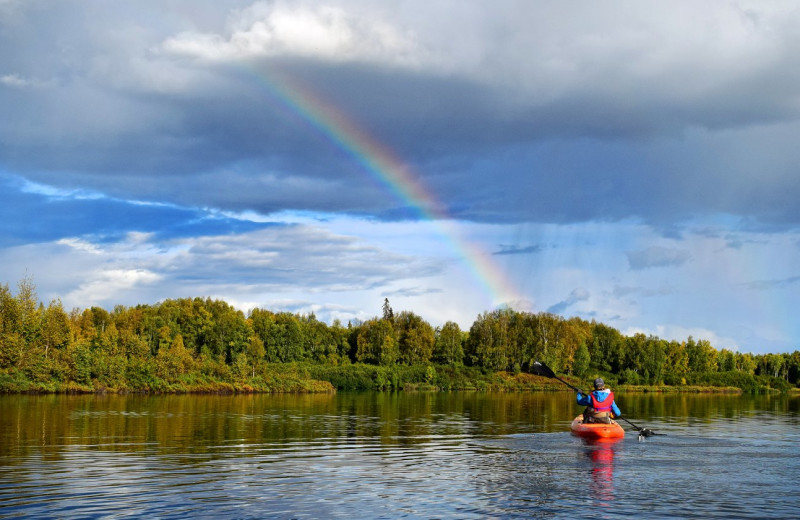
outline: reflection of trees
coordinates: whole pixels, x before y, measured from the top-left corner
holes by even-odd
[[[492,435],[526,432],[565,431],[575,411],[574,395],[567,393],[513,393],[491,394],[475,392],[399,393],[341,393],[335,394],[265,395],[169,395],[165,396],[117,395],[13,395],[0,398],[0,456],[8,456],[9,463],[30,453],[39,453],[43,457],[60,458],[70,446],[79,446],[83,449],[128,452],[167,450],[176,455],[182,453],[209,457],[236,444],[246,450],[273,444],[277,450],[283,445],[317,442],[348,442],[356,437],[387,445],[426,443],[432,437]],[[717,418],[736,418],[758,410],[772,410],[778,413],[797,412],[797,400],[782,396],[689,395],[621,394],[617,398],[625,414],[633,418],[657,418],[665,422],[702,421]]]
[[[38,452],[58,458],[68,445],[97,450],[131,452],[166,449],[175,454],[212,454],[224,449],[233,441],[242,446],[309,442],[320,438],[343,441],[349,438],[368,438],[383,444],[424,443],[432,436],[466,436],[476,434],[501,434],[527,429],[541,419],[547,424],[557,419],[568,394],[488,394],[473,392],[445,393],[342,393],[336,394],[167,395],[163,396],[128,395],[79,395],[7,396],[0,400],[0,428],[7,441],[0,443],[0,455],[7,455],[11,445],[26,452]]]
[[[698,394],[679,394],[623,393],[617,395],[617,401],[625,415],[630,417],[635,423],[635,418],[658,417],[667,422],[681,422],[689,418],[693,421],[706,421],[720,417],[733,419],[757,410],[774,410],[778,412],[787,412],[792,401],[788,396],[772,395]]]

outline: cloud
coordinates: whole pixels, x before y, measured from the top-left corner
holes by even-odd
[[[0,76],[0,84],[8,87],[19,88],[23,88],[27,87],[31,85],[31,81],[22,78],[16,74],[7,74],[9,75]]]
[[[93,273],[87,278],[83,280],[77,288],[63,296],[66,301],[82,301],[87,302],[108,301],[110,294],[119,294],[138,286],[150,286],[162,280],[164,276],[142,269],[110,269]]]
[[[506,245],[500,244],[500,250],[492,253],[494,255],[507,255],[530,254],[537,253],[543,250],[543,246],[539,245],[520,246],[510,245]]]
[[[623,298],[630,296],[652,297],[667,296],[673,293],[675,290],[668,286],[662,286],[658,288],[640,287],[633,286],[615,285],[611,293],[614,297]]]
[[[563,315],[568,308],[582,301],[586,301],[590,298],[590,294],[586,289],[580,288],[575,288],[566,299],[551,306],[547,310],[547,312],[559,315]]]
[[[107,198],[104,194],[92,190],[76,189],[65,189],[54,186],[33,182],[27,179],[15,179],[6,177],[6,181],[12,188],[17,185],[20,192],[26,194],[42,195],[49,202],[53,201],[74,200],[95,200]]]
[[[406,287],[381,293],[382,296],[389,297],[415,297],[433,294],[440,294],[444,292],[441,288],[425,288],[416,286],[418,287]]]
[[[6,84],[31,85],[37,77],[52,86],[45,92],[27,88],[0,88],[0,101],[8,110],[0,124],[0,150],[6,167],[39,183],[98,190],[122,198],[162,197],[164,201],[236,211],[345,211],[390,220],[414,215],[373,182],[359,155],[340,146],[293,107],[272,95],[263,78],[278,69],[342,113],[405,164],[456,218],[487,222],[579,222],[636,218],[665,229],[689,216],[723,212],[786,228],[800,221],[795,170],[800,154],[794,143],[799,130],[798,81],[797,30],[798,13],[788,4],[739,6],[715,4],[658,10],[619,4],[588,6],[582,16],[544,2],[461,7],[420,3],[378,5],[359,2],[248,2],[173,4],[143,1],[135,4],[69,3],[45,10],[28,3],[15,6],[15,19],[0,36],[0,73]],[[219,179],[233,179],[240,198]],[[30,36],[43,30],[54,36],[43,41]],[[321,197],[317,184],[331,188]]]
[[[215,295],[249,304],[258,300],[288,298],[293,294],[318,295],[341,292],[375,290],[439,275],[446,265],[442,260],[420,256],[409,256],[387,251],[358,238],[332,233],[323,228],[296,224],[231,234],[164,239],[156,234],[131,233],[113,242],[96,241],[89,238],[64,238],[55,243],[43,243],[0,249],[0,260],[9,274],[29,272],[44,285],[58,291],[51,297],[61,297],[67,306],[107,305],[144,303],[169,297]],[[70,272],[69,278],[57,273]],[[441,292],[431,288],[427,294]],[[74,287],[70,281],[80,280]]]
[[[290,225],[235,235],[201,237],[177,240],[174,245],[185,252],[180,254],[180,262],[172,266],[174,276],[200,284],[215,284],[223,272],[229,282],[248,285],[255,290],[286,290],[301,281],[308,291],[331,290],[348,290],[354,287],[367,288],[381,286],[396,280],[430,277],[442,268],[441,262],[391,253],[365,244],[353,237],[332,235],[319,228],[297,225]]]
[[[497,308],[507,308],[512,309],[516,311],[523,312],[529,312],[531,313],[536,312],[536,308],[535,301],[531,298],[521,298],[517,299],[506,301],[497,306]]]
[[[657,267],[679,266],[688,261],[691,257],[691,252],[687,250],[669,248],[658,246],[653,246],[646,249],[638,251],[630,251],[626,252],[631,270],[638,270],[647,269]]]
[[[800,276],[794,276],[781,279],[763,280],[754,281],[743,285],[749,289],[762,291],[776,289],[781,289],[800,283]]]
[[[226,61],[278,56],[312,58],[339,63],[352,61],[377,63],[383,65],[405,62],[418,53],[411,38],[384,20],[365,17],[363,11],[347,10],[333,5],[293,5],[258,2],[247,8],[237,12],[235,18],[229,21],[230,34],[185,32],[169,38],[162,44],[162,50],[169,54],[189,56],[212,61]]]
[[[324,321],[328,323],[333,323],[335,319],[345,324],[349,321],[354,321],[354,317],[363,315],[363,310],[352,306],[348,306],[333,304],[321,304],[314,302],[301,300],[277,299],[270,302],[270,310],[294,313],[304,315],[309,315],[314,314],[318,320]],[[252,309],[260,306],[260,304],[255,303],[250,305],[234,305],[238,308],[245,309]]]
[[[795,321],[776,313],[764,316],[747,289],[758,289],[780,309],[792,308],[799,221],[800,129],[800,14],[793,2],[701,3],[683,0],[659,7],[614,1],[572,9],[553,2],[500,0],[495,3],[326,1],[201,0],[92,2],[66,0],[56,3],[0,2],[0,256],[8,273],[46,273],[49,294],[76,292],[76,280],[86,280],[86,296],[97,295],[90,281],[103,272],[120,287],[122,304],[187,293],[226,296],[244,305],[267,300],[358,308],[391,293],[444,320],[460,313],[462,323],[499,302],[486,300],[491,288],[466,285],[462,262],[416,206],[423,199],[444,210],[438,215],[464,234],[464,244],[480,244],[491,262],[505,269],[524,306],[581,287],[593,297],[581,304],[576,293],[551,306],[552,310],[585,310],[584,316],[621,316],[614,325],[696,322],[720,332],[755,315],[782,345],[797,337]],[[711,301],[730,302],[725,312],[699,313]],[[161,277],[158,282],[121,275],[139,270]],[[56,277],[61,272],[75,273],[72,281]],[[766,338],[761,330],[747,341]]]
[[[635,327],[631,327],[621,331],[624,335],[631,336],[638,333],[656,337],[670,341],[686,341],[691,336],[695,341],[706,340],[713,346],[718,349],[726,348],[730,350],[739,351],[740,347],[738,343],[734,338],[723,336],[711,330],[700,327],[694,327],[694,328],[671,324],[656,325],[653,329],[647,329]]]

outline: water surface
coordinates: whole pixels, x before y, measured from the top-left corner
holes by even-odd
[[[800,474],[798,397],[628,394],[616,399],[634,423],[668,435],[639,440],[633,430],[620,442],[592,444],[568,434],[569,421],[580,411],[571,393],[340,393],[335,395],[161,396],[0,396],[0,517],[110,517],[431,518],[572,518],[579,514],[599,517],[796,518],[800,500],[796,479]]]

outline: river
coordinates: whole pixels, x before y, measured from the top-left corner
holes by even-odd
[[[636,424],[667,435],[639,439],[631,428],[620,442],[593,444],[569,434],[569,422],[580,411],[571,393],[340,393],[332,395],[29,396],[0,395],[0,518],[122,518],[127,517],[194,518],[577,518],[797,518],[800,514],[800,398],[785,396],[680,395],[626,394],[616,396],[621,409]]]

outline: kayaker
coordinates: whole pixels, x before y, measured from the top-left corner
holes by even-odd
[[[577,405],[587,406],[584,412],[584,422],[589,423],[610,423],[612,418],[622,416],[621,412],[614,400],[614,396],[610,389],[606,387],[602,378],[598,378],[594,380],[594,391],[587,395],[583,395],[579,390],[577,393]]]

